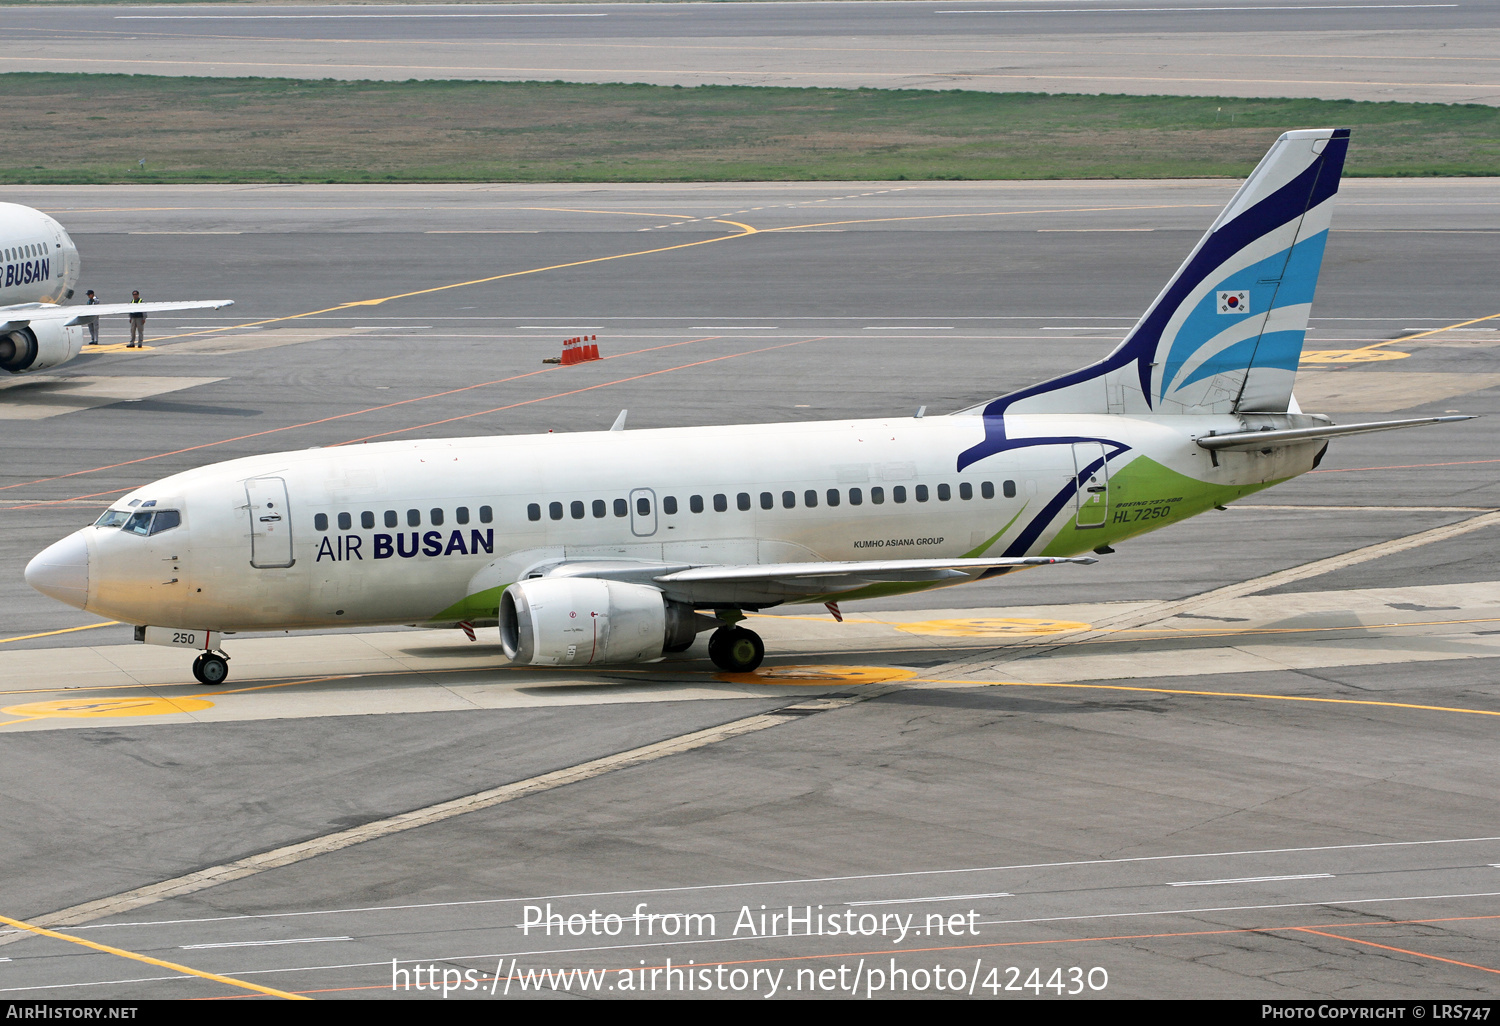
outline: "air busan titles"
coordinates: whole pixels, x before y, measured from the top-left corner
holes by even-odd
[[[51,217],[30,207],[0,202],[0,318],[0,369],[15,374],[49,369],[73,359],[82,351],[89,324],[105,316],[221,308],[233,304],[226,300],[182,302],[125,303],[67,307],[60,305],[73,296],[80,272],[79,252],[61,224]]]
[[[1348,130],[1306,130],[1282,135],[1121,345],[1096,364],[949,416],[655,430],[607,432],[395,442],[249,457],[174,475],[126,495],[98,520],[36,555],[25,572],[32,587],[92,613],[135,624],[143,640],[200,649],[193,672],[210,684],[228,675],[220,632],[396,624],[498,629],[506,655],[519,664],[575,665],[649,661],[692,646],[697,633],[711,631],[708,654],[725,671],[752,671],[765,654],[759,636],[739,625],[745,611],[792,603],[835,603],[958,584],[1058,563],[1092,563],[1091,553],[1297,476],[1316,466],[1332,437],[1461,418],[1432,418],[1336,426],[1325,416],[1302,414],[1291,394],[1348,141]]]

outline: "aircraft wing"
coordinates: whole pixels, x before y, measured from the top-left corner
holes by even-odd
[[[127,303],[63,306],[51,304],[25,304],[0,308],[0,332],[30,325],[39,321],[60,321],[66,326],[85,324],[102,316],[116,316],[132,314],[147,314],[223,308],[234,304],[232,300],[206,300],[202,301]]]
[[[913,559],[726,565],[653,564],[630,561],[583,561],[558,565],[547,572],[546,576],[588,576],[654,585],[663,589],[669,598],[698,606],[723,605],[768,605],[806,597],[843,594],[876,584],[950,581],[954,583],[1042,566],[1070,563],[1091,564],[1098,561],[1092,557],[1000,557],[972,559]]]

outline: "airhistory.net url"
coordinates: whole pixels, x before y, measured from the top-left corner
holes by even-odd
[[[856,997],[927,992],[997,997],[1012,993],[1065,996],[1106,990],[1110,978],[1105,968],[986,966],[980,958],[970,966],[934,964],[915,968],[899,966],[893,957],[885,967],[868,960],[815,968],[753,967],[688,963],[613,969],[557,969],[520,967],[517,959],[511,959],[508,972],[502,957],[492,977],[482,976],[478,970],[419,964],[405,969],[392,960],[392,991],[449,995],[502,997],[551,992],[643,994],[755,994],[769,999],[783,993],[840,994]]]

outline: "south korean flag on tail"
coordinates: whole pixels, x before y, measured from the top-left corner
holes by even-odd
[[[1250,294],[1248,290],[1241,291],[1221,291],[1217,293],[1218,313],[1223,314],[1245,314],[1250,312]]]

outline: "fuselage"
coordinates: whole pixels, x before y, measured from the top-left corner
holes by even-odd
[[[1280,447],[1271,453],[1209,453],[1193,444],[1204,433],[1244,429],[1239,417],[1052,415],[1008,418],[1013,446],[956,472],[956,456],[983,435],[982,417],[960,416],[447,439],[296,451],[233,460],[168,477],[123,496],[100,521],[50,548],[52,564],[83,563],[82,576],[43,591],[95,613],[125,622],[231,631],[344,625],[494,623],[500,592],[534,567],[565,561],[606,559],[698,565],[1081,554],[1185,518],[1310,469],[1323,443]],[[936,586],[906,583],[873,586],[846,599]]]
[[[35,209],[16,204],[0,203],[0,307],[30,303],[61,303],[72,295],[81,272],[78,252],[67,232],[55,219]]]

